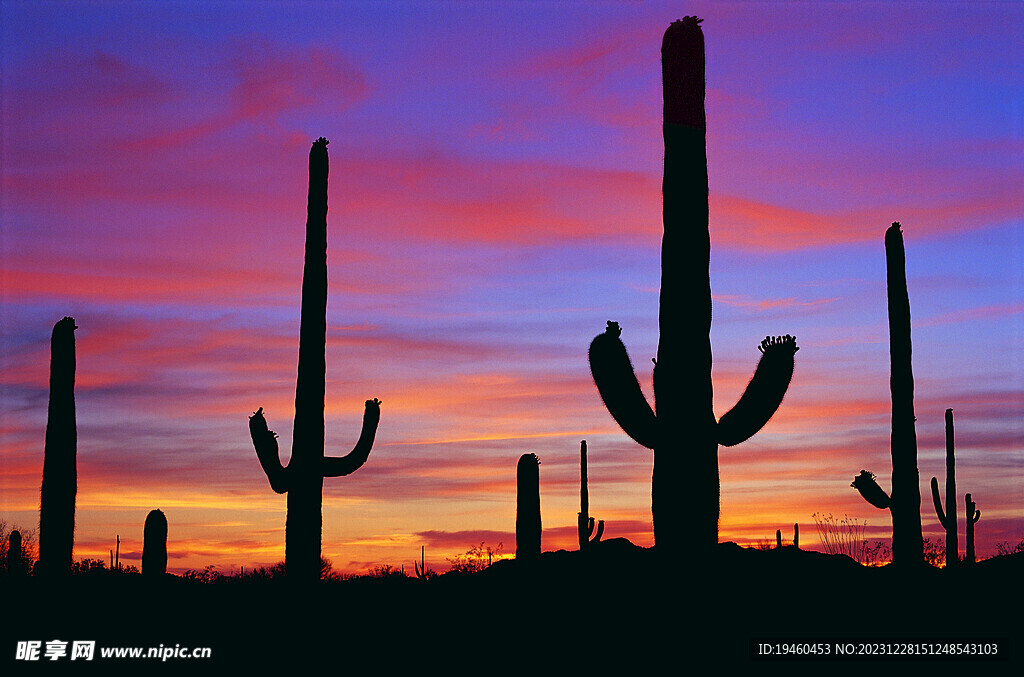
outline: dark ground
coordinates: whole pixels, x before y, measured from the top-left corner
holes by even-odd
[[[784,669],[812,673],[855,662],[879,664],[879,657],[836,657],[836,642],[879,650],[878,643],[999,643],[997,656],[914,655],[884,660],[931,670],[943,663],[1004,671],[1024,664],[1024,554],[990,559],[960,570],[864,568],[847,558],[788,548],[762,551],[721,543],[715,557],[703,562],[660,562],[654,551],[613,538],[583,558],[579,552],[548,552],[533,564],[505,560],[476,575],[444,575],[428,582],[398,577],[322,583],[308,588],[276,581],[203,584],[171,577],[155,582],[136,576],[75,577],[58,586],[39,580],[0,579],[4,621],[0,622],[0,665],[15,665],[17,675],[55,666],[13,661],[18,640],[97,640],[96,667],[152,670],[160,660],[100,660],[100,646],[211,646],[210,660],[169,659],[164,665],[177,674],[213,667],[260,668],[260,675],[287,666],[310,671],[395,673],[400,670],[477,674],[503,674],[516,665],[547,674],[555,670],[629,670],[629,674],[710,674],[713,665],[784,663]],[[757,644],[828,645],[829,656],[756,657]],[[63,660],[62,669],[82,673],[83,663]]]

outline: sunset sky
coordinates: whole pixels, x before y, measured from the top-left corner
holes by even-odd
[[[609,416],[590,377],[586,349],[608,320],[618,321],[647,397],[658,340],[662,171],[660,42],[668,23],[690,13],[705,19],[715,408],[719,416],[734,404],[758,362],[757,344],[768,334],[795,334],[800,345],[792,386],[777,415],[751,441],[719,451],[722,498],[720,538],[749,546],[800,523],[802,547],[818,548],[814,512],[866,520],[868,539],[888,538],[890,515],[867,504],[849,483],[864,468],[890,489],[888,349],[883,233],[893,220],[903,223],[912,318],[923,523],[926,538],[942,540],[927,482],[936,475],[944,488],[944,409],[955,409],[961,544],[964,548],[963,494],[970,491],[983,515],[976,527],[979,557],[1024,538],[1024,7],[1020,3],[494,2],[3,2],[0,6],[2,181],[0,236],[0,519],[29,529],[37,526],[47,400],[50,331],[65,314],[76,319],[78,468],[75,556],[106,559],[119,533],[122,563],[139,565],[145,514],[158,507],[168,516],[170,571],[215,565],[223,572],[283,561],[286,498],[272,492],[250,442],[246,418],[261,405],[287,459],[291,446],[309,146],[320,135],[330,139],[327,453],[344,455],[357,440],[364,399],[383,400],[378,438],[367,463],[353,475],[324,481],[323,553],[339,571],[358,572],[381,563],[411,568],[423,545],[432,568],[479,542],[515,552],[515,467],[521,453],[539,455],[544,550],[573,549],[579,498],[579,441],[588,440],[591,514],[606,521],[605,535],[651,546],[651,452],[628,439]]]

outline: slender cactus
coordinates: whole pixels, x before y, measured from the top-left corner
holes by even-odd
[[[975,563],[975,535],[974,524],[978,522],[981,515],[980,510],[977,510],[971,494],[967,493],[965,496],[966,518],[966,551],[965,564],[971,565]]]
[[[418,563],[414,561],[414,567],[416,578],[426,581],[434,578],[435,572],[427,568],[425,564],[425,546],[421,546],[421,559]]]
[[[662,45],[665,153],[663,192],[663,233],[658,355],[654,367],[655,410],[650,407],[641,391],[615,321],[591,343],[589,357],[594,381],[609,412],[631,438],[654,451],[652,502],[655,542],[659,552],[671,558],[680,555],[688,543],[706,549],[717,544],[720,509],[718,445],[732,446],[746,440],[762,428],[778,408],[791,380],[796,346],[794,337],[766,338],[759,347],[763,354],[754,376],[735,407],[716,421],[712,403],[710,248],[706,141],[704,40],[699,18],[687,17],[668,26]]]
[[[794,548],[799,549],[799,527],[798,523],[794,523],[794,538],[793,542]]]
[[[892,564],[919,564],[924,562],[922,525],[920,512],[921,500],[917,462],[917,444],[913,398],[914,386],[912,369],[911,322],[905,267],[905,250],[899,222],[895,222],[886,230],[885,241],[887,268],[887,289],[890,338],[890,382],[892,415],[891,428],[892,494],[888,496],[879,486],[870,472],[862,470],[852,484],[870,504],[890,510],[893,525],[892,546]]]
[[[584,439],[581,443],[581,510],[578,514],[578,541],[581,552],[585,550],[592,544],[600,542],[604,529],[604,519],[598,522],[595,535],[595,519],[589,515],[589,502],[587,468],[587,444]]]
[[[38,570],[45,576],[57,577],[70,575],[74,536],[75,501],[77,490],[77,437],[74,392],[76,362],[74,332],[77,328],[73,318],[65,317],[56,323],[52,331],[51,346],[50,391],[46,432],[40,507],[39,552]]]
[[[781,549],[782,547],[782,539],[781,530],[777,528],[776,535],[776,549]]]
[[[157,509],[151,511],[147,516],[144,526],[144,543],[142,559],[142,575],[147,576],[161,577],[166,573],[167,559],[167,541],[168,525],[166,517],[162,511]]]
[[[937,477],[931,477],[931,489],[934,507],[939,521],[946,533],[946,568],[956,567],[959,561],[956,494],[953,410],[950,408],[945,411],[946,472],[946,508],[943,512]]]
[[[539,487],[539,458],[534,454],[523,454],[518,461],[517,472],[516,554],[516,559],[538,559],[541,552],[541,521]]]
[[[325,362],[327,287],[327,225],[328,141],[321,137],[312,144],[309,159],[309,182],[304,269],[303,273],[299,352],[292,453],[287,468],[281,465],[276,434],[269,429],[261,406],[249,419],[250,432],[258,458],[273,490],[278,493],[287,493],[286,549],[285,562],[286,574],[294,580],[317,581],[321,575],[322,500],[323,478],[349,475],[365,463],[372,447],[380,416],[380,400],[366,400],[361,433],[353,450],[344,457],[324,457]]]

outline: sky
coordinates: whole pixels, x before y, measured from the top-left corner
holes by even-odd
[[[1024,6],[1018,3],[500,2],[2,2],[0,8],[2,199],[0,221],[0,519],[27,529],[37,526],[47,400],[50,331],[65,315],[76,318],[78,462],[75,557],[106,559],[119,534],[121,563],[140,565],[144,517],[156,507],[168,516],[169,570],[266,566],[283,560],[286,498],[271,491],[248,436],[247,416],[262,406],[287,458],[291,448],[309,146],[320,135],[330,140],[326,442],[328,455],[344,455],[357,440],[364,399],[383,400],[377,443],[361,470],[323,483],[323,553],[339,571],[357,573],[385,563],[410,571],[423,546],[432,569],[479,543],[514,554],[515,467],[521,453],[539,455],[544,550],[575,549],[580,440],[588,440],[590,512],[606,522],[605,536],[653,546],[650,504],[652,453],[625,436],[604,408],[589,372],[586,349],[608,320],[618,321],[647,398],[658,341],[662,171],[660,42],[668,23],[689,14],[702,17],[706,48],[715,411],[720,417],[738,398],[756,365],[765,335],[796,334],[800,348],[789,393],[769,425],[741,446],[720,449],[721,540],[754,545],[801,526],[801,547],[820,550],[814,514],[853,518],[871,541],[889,539],[890,516],[866,503],[849,483],[864,468],[890,489],[888,343],[883,234],[892,221],[902,222],[907,252],[924,536],[942,542],[927,483],[936,475],[944,493],[944,410],[954,408],[961,550],[964,546],[963,493],[971,492],[983,516],[976,526],[978,556],[1024,539],[1024,326]]]

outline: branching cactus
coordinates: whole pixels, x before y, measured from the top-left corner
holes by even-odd
[[[878,508],[890,510],[893,525],[892,544],[892,564],[918,564],[924,562],[922,525],[920,512],[921,502],[917,461],[917,444],[914,408],[914,385],[912,369],[911,322],[905,267],[905,250],[899,222],[895,222],[886,230],[885,241],[887,268],[887,289],[890,338],[890,381],[892,417],[891,426],[892,496],[885,494],[870,472],[862,470],[852,484],[868,502]]]
[[[931,478],[931,489],[934,507],[939,521],[946,533],[946,568],[955,567],[959,561],[955,471],[953,410],[948,408],[945,413],[946,471],[946,508],[944,512],[936,476]]]
[[[74,535],[75,505],[77,489],[77,437],[74,392],[76,362],[74,332],[77,328],[73,318],[65,317],[56,323],[52,332],[51,347],[50,392],[45,440],[43,475],[41,489],[38,570],[45,576],[70,576]]]
[[[595,382],[608,411],[630,437],[655,452],[651,502],[657,551],[669,556],[680,554],[687,543],[706,549],[717,544],[720,507],[718,445],[732,446],[749,438],[764,426],[780,405],[792,377],[796,337],[765,338],[760,347],[762,357],[753,378],[735,408],[716,421],[712,403],[710,247],[706,142],[704,40],[699,18],[689,17],[671,24],[665,33],[662,49],[665,148],[659,345],[654,370],[654,410],[645,400],[614,321],[591,343],[589,357]]]
[[[975,535],[974,524],[978,522],[981,515],[980,510],[977,510],[971,494],[967,493],[965,496],[966,518],[966,551],[965,564],[974,564],[976,556],[975,553]]]
[[[147,516],[144,527],[144,543],[142,559],[142,575],[147,576],[161,577],[166,573],[167,559],[167,542],[168,526],[166,518],[163,512],[159,510],[152,510]]]
[[[380,400],[366,400],[361,433],[353,450],[344,457],[324,457],[324,433],[327,278],[327,224],[328,140],[321,138],[312,144],[309,159],[309,185],[301,310],[298,368],[291,460],[286,468],[281,465],[276,434],[269,429],[261,406],[249,419],[250,432],[258,458],[273,490],[278,493],[287,493],[286,550],[285,561],[286,575],[293,580],[318,581],[321,575],[322,501],[323,478],[348,475],[361,467],[367,459],[373,444],[380,416]]]
[[[541,553],[541,521],[539,487],[539,458],[534,454],[522,454],[517,465],[517,503],[516,526],[516,559],[537,559]]]
[[[600,542],[604,529],[604,520],[600,520],[597,525],[595,535],[595,519],[589,515],[589,501],[587,467],[587,442],[583,439],[581,446],[581,511],[578,515],[578,542],[581,551],[585,551],[591,544]]]

